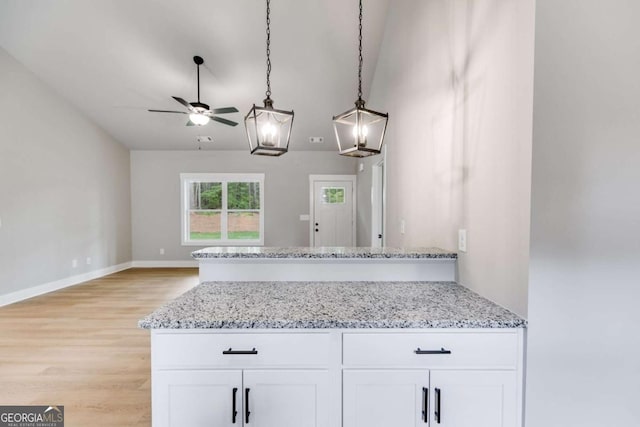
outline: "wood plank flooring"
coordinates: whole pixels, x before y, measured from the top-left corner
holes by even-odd
[[[131,269],[116,274],[8,306],[0,308],[0,405],[65,405],[65,427],[111,426],[151,426],[150,349],[149,331],[137,329],[137,321],[164,303],[180,295],[198,283],[197,269]]]

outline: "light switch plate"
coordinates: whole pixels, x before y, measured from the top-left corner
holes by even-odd
[[[467,252],[467,233],[466,229],[459,229],[458,232],[458,250],[462,252]]]
[[[302,221],[309,221],[310,219],[310,215],[308,214],[300,214],[299,216],[299,220]]]
[[[404,219],[401,219],[400,222],[400,233],[405,235],[406,223]]]

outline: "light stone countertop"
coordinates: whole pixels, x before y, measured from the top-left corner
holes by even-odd
[[[437,248],[398,248],[386,247],[382,248],[362,247],[209,247],[192,252],[192,257],[196,259],[219,258],[241,258],[254,259],[258,258],[285,259],[426,259],[433,258],[456,259],[457,253]]]
[[[147,329],[229,329],[360,328],[526,328],[526,321],[514,314],[464,287],[452,282],[204,282],[139,321],[139,327]]]

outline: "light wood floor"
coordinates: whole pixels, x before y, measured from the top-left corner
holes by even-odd
[[[165,302],[171,300],[197,284],[197,269],[132,269],[66,289],[0,308],[0,405],[65,405],[65,427],[120,426],[150,426],[151,417],[150,374],[150,346],[149,331],[137,329],[137,321]]]

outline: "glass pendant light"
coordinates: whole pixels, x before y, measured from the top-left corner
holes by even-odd
[[[266,12],[267,34],[266,44],[267,66],[266,80],[267,84],[266,97],[263,102],[265,107],[259,107],[254,104],[245,118],[245,125],[251,154],[273,156],[280,156],[288,151],[289,142],[294,115],[293,111],[278,110],[273,108],[273,101],[271,97],[270,75],[271,71],[270,48],[270,0],[266,0],[267,9]]]
[[[363,11],[362,0],[359,0],[359,46],[358,97],[355,103],[355,108],[333,117],[333,123],[340,155],[358,157],[365,157],[380,154],[387,126],[388,114],[374,111],[365,108],[365,102],[362,98],[362,67],[363,63],[362,48],[362,25]]]

